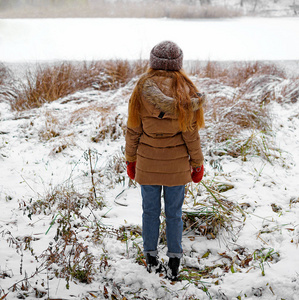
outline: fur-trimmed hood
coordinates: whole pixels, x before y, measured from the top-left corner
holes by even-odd
[[[144,83],[142,92],[144,99],[150,103],[156,108],[160,110],[164,113],[175,116],[177,115],[176,100],[172,97],[168,96],[164,93],[162,91],[155,82],[155,81],[151,79],[147,79]],[[204,93],[198,93],[191,98],[191,102],[193,111],[199,110],[204,105],[206,97]]]

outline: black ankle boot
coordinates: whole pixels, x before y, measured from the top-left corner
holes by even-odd
[[[173,259],[172,256],[169,260],[168,265],[169,269],[168,276],[167,276],[170,280],[174,281],[178,280],[177,275],[178,277],[178,273],[180,262],[180,258],[174,257]]]
[[[162,264],[158,259],[156,256],[152,256],[148,253],[147,252],[146,257],[147,270],[150,274],[153,271],[155,271],[155,273],[161,272],[162,270]]]

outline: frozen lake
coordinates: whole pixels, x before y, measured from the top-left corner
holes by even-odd
[[[192,60],[295,60],[299,60],[299,18],[250,18],[199,20],[164,19],[105,19],[0,19],[0,62],[29,62],[45,60],[87,60],[110,59],[131,59],[148,58],[151,48],[157,43],[163,40],[171,40],[179,44],[184,52],[185,59]]]

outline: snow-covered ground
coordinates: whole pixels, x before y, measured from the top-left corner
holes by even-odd
[[[247,161],[229,156],[211,157],[205,148],[206,168],[205,183],[222,182],[233,185],[233,189],[221,194],[221,198],[243,208],[245,216],[235,211],[231,217],[237,218],[229,232],[222,230],[214,240],[186,230],[183,240],[184,252],[183,267],[194,267],[194,273],[210,269],[201,281],[184,280],[173,284],[156,274],[148,274],[144,266],[137,264],[138,250],[142,245],[140,236],[130,236],[126,239],[118,238],[121,233],[112,231],[124,225],[128,233],[140,230],[141,218],[141,198],[139,186],[128,188],[128,179],[123,180],[124,171],[116,172],[114,166],[118,163],[122,166],[124,139],[121,126],[125,122],[128,98],[134,84],[134,80],[119,90],[105,92],[83,91],[33,110],[21,113],[11,112],[9,103],[1,102],[0,153],[0,196],[2,213],[0,219],[0,262],[1,290],[9,293],[6,299],[14,299],[29,294],[28,299],[34,299],[34,288],[45,298],[49,295],[50,299],[103,299],[112,295],[119,299],[178,299],[235,299],[279,299],[297,300],[299,288],[298,224],[299,202],[298,188],[299,164],[298,152],[299,128],[299,103],[270,103],[268,107],[273,121],[268,152],[276,152],[276,158],[270,157],[270,162],[258,156],[247,155]],[[71,217],[73,225],[78,221],[78,238],[94,256],[96,270],[93,283],[87,284],[70,281],[70,288],[66,289],[65,279],[57,279],[50,270],[43,269],[41,254],[51,246],[55,248],[58,221],[64,213],[63,208],[38,206],[35,212],[31,204],[46,199],[47,195],[62,195],[62,202],[70,196],[65,190],[85,193],[92,188],[88,150],[95,170],[97,193],[105,204],[103,210],[83,206],[82,213],[86,218],[83,227],[82,220]],[[195,200],[189,195],[183,210],[197,210],[201,201],[205,202],[206,195],[204,186],[191,184],[188,189],[200,191]],[[105,227],[99,242],[94,244],[84,232],[84,226],[90,230],[96,220]],[[108,132],[106,138],[95,143],[91,139],[103,130]],[[166,246],[160,245],[160,257],[166,260]],[[214,169],[209,165],[215,158],[222,169]],[[110,116],[103,117],[103,107],[110,108]],[[23,281],[14,290],[13,285],[27,277],[29,281]],[[257,249],[263,251],[263,255],[254,254]],[[263,263],[268,252],[271,257]],[[205,293],[202,289],[203,285],[208,289]],[[121,183],[116,183],[118,175]],[[261,276],[263,268],[266,276]],[[57,221],[51,225],[52,218]],[[116,122],[119,126],[112,129]]]
[[[193,267],[195,274],[206,271],[206,276],[200,280],[183,280],[174,284],[156,274],[148,274],[144,266],[136,263],[142,243],[140,236],[126,236],[118,228],[125,225],[128,234],[138,232],[141,222],[141,197],[139,187],[128,187],[128,178],[123,179],[123,125],[126,119],[128,99],[136,78],[126,86],[117,90],[104,92],[89,90],[79,92],[39,108],[19,113],[11,111],[9,103],[0,100],[0,200],[2,213],[0,217],[0,298],[8,292],[6,299],[33,299],[37,297],[55,299],[129,299],[209,299],[299,299],[298,254],[299,233],[298,224],[299,202],[298,188],[299,168],[299,102],[282,101],[268,104],[272,124],[270,141],[265,150],[277,154],[268,161],[259,156],[248,155],[246,161],[228,156],[211,157],[205,147],[206,164],[205,183],[222,182],[233,185],[234,189],[221,193],[220,197],[242,208],[246,215],[234,211],[234,228],[229,231],[222,230],[214,240],[187,230],[183,238],[184,252],[183,267]],[[53,20],[0,20],[0,61],[23,63],[36,60],[124,58],[128,59],[147,58],[151,47],[162,39],[172,39],[182,47],[187,59],[252,60],[261,59],[298,60],[298,19],[243,19],[210,21],[154,20],[57,20],[59,26],[53,26]],[[92,188],[89,156],[95,170],[97,194],[106,205],[100,210],[87,205],[81,209],[85,219],[74,219],[77,215],[69,217],[77,227],[79,241],[94,256],[96,271],[90,284],[71,281],[67,290],[65,280],[56,278],[53,274],[54,265],[48,272],[43,263],[42,254],[52,245],[54,251],[57,245],[56,230],[65,217],[63,209],[40,204],[41,212],[34,211],[32,204],[51,195],[68,199],[72,190],[84,194]],[[184,210],[198,209],[197,203],[204,202],[208,193],[202,184],[188,186],[193,192],[200,189],[195,202],[190,195],[186,200]],[[92,231],[96,219],[105,228],[97,241],[92,241],[87,233]],[[221,96],[230,97],[234,94],[224,88],[207,97]],[[278,94],[289,79],[284,79],[272,88]],[[166,260],[166,246],[160,245],[160,257]],[[99,132],[106,132],[106,138],[92,142]],[[221,168],[213,169],[211,161],[216,159]],[[201,90],[202,81],[193,78]],[[71,246],[66,253],[73,259]],[[186,32],[195,32],[191,38]],[[94,30],[87,37],[90,27]],[[115,165],[121,165],[117,173]]]
[[[198,20],[150,19],[8,19],[0,20],[0,61],[19,61],[26,62],[42,60],[86,60],[111,59],[132,59],[147,58],[152,47],[162,40],[172,40],[180,45],[184,51],[185,60],[229,60],[233,61],[246,60],[299,60],[299,18],[239,18],[237,19]]]

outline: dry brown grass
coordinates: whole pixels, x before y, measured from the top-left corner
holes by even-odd
[[[139,75],[147,69],[147,61],[138,61],[131,63],[128,61],[116,60],[114,61],[103,61],[77,64],[66,62],[54,65],[38,65],[35,72],[28,71],[26,75],[25,81],[15,85],[14,90],[15,97],[12,101],[12,109],[19,111],[28,109],[41,107],[45,102],[51,102],[84,89],[89,88],[105,91],[118,88],[128,83],[134,76]]]
[[[38,134],[39,140],[43,142],[53,142],[53,148],[50,154],[54,155],[61,152],[67,148],[76,144],[75,139],[77,133],[75,129],[78,125],[91,122],[91,120],[98,120],[97,124],[94,130],[94,135],[90,138],[94,142],[99,142],[106,139],[115,140],[125,135],[126,121],[124,117],[115,112],[115,105],[111,104],[100,103],[96,102],[69,112],[64,118],[54,110],[46,110],[41,116],[42,123],[37,122],[39,127]]]
[[[212,101],[208,102],[206,110],[206,122],[208,125],[206,130],[216,143],[220,143],[229,140],[239,134],[243,129],[257,129],[263,131],[269,130],[270,126],[270,119],[268,113],[267,107],[263,106],[256,102],[247,99],[243,99],[240,97],[231,98],[227,97],[217,97]]]
[[[3,91],[3,86],[4,86],[6,79],[7,73],[6,69],[4,65],[0,64],[0,96],[5,95],[7,94]],[[0,100],[1,102],[1,98]]]
[[[126,131],[126,120],[123,115],[117,114],[113,114],[108,116],[104,116],[100,121],[98,127],[96,128],[97,132],[97,134],[91,138],[92,141],[96,143],[100,142],[106,140],[104,139],[116,140],[124,136]]]
[[[52,216],[52,221],[46,233],[56,230],[56,234],[54,239],[46,250],[38,257],[47,267],[48,271],[58,278],[65,278],[67,285],[73,280],[85,283],[89,283],[93,280],[94,270],[94,257],[89,251],[88,245],[82,237],[86,233],[86,228],[90,229],[91,223],[88,217],[83,212],[85,208],[94,209],[100,208],[91,196],[78,193],[73,187],[58,186],[47,194],[44,199],[35,201],[32,200],[24,206],[24,211],[30,219],[31,216],[41,214]],[[73,222],[79,222],[80,226],[76,225]]]
[[[0,64],[0,87],[2,84],[3,86],[8,76],[8,72],[9,73],[7,68],[1,63]]]
[[[278,102],[288,102],[295,103],[298,101],[299,97],[299,78],[293,78],[292,80],[291,78],[287,85],[282,86],[281,97],[278,98]]]
[[[59,136],[60,136],[59,129],[59,122],[58,118],[53,115],[50,111],[47,111],[45,114],[45,121],[44,126],[38,133],[39,139],[42,141],[48,141]]]
[[[198,64],[193,66],[189,71],[196,76],[194,79],[200,91],[206,93],[207,97],[205,110],[206,128],[202,133],[202,141],[204,146],[209,154],[218,156],[227,155],[235,157],[242,156],[245,160],[248,155],[256,155],[261,156],[268,160],[279,157],[279,153],[272,144],[271,139],[271,125],[272,121],[267,104],[273,101],[282,102],[296,102],[299,98],[299,89],[296,79],[287,80],[285,72],[274,64],[268,64],[260,62],[250,63],[246,62],[223,64],[213,62],[209,62],[202,67]]]
[[[113,110],[116,107],[113,105],[107,106],[100,103],[96,103],[98,104],[92,104],[82,108],[80,108],[74,111],[70,114],[69,123],[71,124],[84,121],[84,119],[89,117],[91,112],[95,112],[99,114],[103,117],[105,118],[110,114],[111,114]]]
[[[269,64],[261,62],[239,62],[231,63],[227,65],[216,62],[209,61],[204,67],[198,63],[194,63],[190,68],[190,74],[203,78],[215,79],[223,84],[234,87],[238,87],[244,83],[250,78],[254,76],[261,75],[269,75],[276,76],[282,78],[286,78],[286,75],[284,71],[274,64]]]
[[[207,100],[205,108],[206,130],[201,133],[204,147],[217,155],[245,156],[251,152],[260,153],[264,152],[267,158],[269,152],[264,146],[268,144],[265,135],[271,132],[271,118],[267,104],[272,101],[283,102],[296,102],[299,98],[299,89],[298,78],[287,79],[284,71],[275,65],[257,62],[223,63],[209,62],[205,65],[200,67],[199,63],[192,65],[189,73],[194,75],[192,79],[201,91],[207,95]],[[95,92],[92,90],[108,91],[125,86],[133,77],[137,77],[148,68],[148,61],[101,61],[81,64],[63,63],[56,65],[39,66],[37,73],[28,73],[31,75],[20,88],[12,94],[17,94],[13,102],[13,109],[20,110],[41,106],[45,102],[49,102],[63,97],[62,104],[72,101],[80,103],[91,100],[86,95]],[[70,113],[68,118],[63,118],[64,125],[48,116],[44,129],[38,136],[43,140],[62,139],[64,130],[76,123],[81,123],[90,118],[90,113],[95,113],[99,121],[90,139],[95,142],[100,142],[106,139],[115,140],[125,135],[126,121],[125,116],[114,113],[114,108],[117,103],[113,101],[113,105],[106,103],[95,103],[81,107]],[[133,85],[126,86],[116,100],[120,106],[124,103],[122,98],[132,92]],[[83,93],[83,89],[90,89]]]
[[[197,84],[199,88],[207,94],[208,100],[205,107],[206,129],[207,139],[211,140],[215,143],[222,143],[235,137],[244,129],[254,129],[267,132],[270,128],[270,122],[271,122],[266,104],[268,103],[270,97],[269,93],[272,89],[271,83],[281,81],[285,76],[283,72],[274,65],[266,65],[258,62],[254,63],[238,63],[230,64],[226,67],[217,63],[209,62],[203,67],[199,68],[195,64],[195,68],[191,72],[197,76]]]

